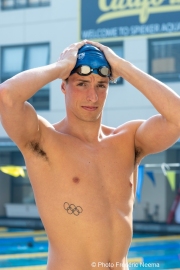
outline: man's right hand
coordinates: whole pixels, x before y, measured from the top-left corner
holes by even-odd
[[[121,70],[121,66],[123,66],[126,61],[122,58],[118,56],[118,55],[114,53],[114,51],[107,46],[104,45],[98,42],[94,42],[94,41],[87,40],[86,43],[88,43],[94,46],[95,46],[103,52],[105,56],[111,67],[112,74],[112,78],[115,79],[119,78],[117,77],[122,77]]]
[[[78,51],[82,46],[86,44],[86,40],[83,40],[83,41],[76,43],[72,44],[66,48],[64,50],[60,55],[60,57],[58,59],[57,64],[61,64],[59,65],[63,66],[63,72],[62,69],[59,75],[59,78],[64,80],[68,78],[71,72],[76,64]]]

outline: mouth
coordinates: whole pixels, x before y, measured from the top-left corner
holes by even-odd
[[[97,110],[98,107],[96,106],[82,106],[83,109],[87,111],[93,111]]]

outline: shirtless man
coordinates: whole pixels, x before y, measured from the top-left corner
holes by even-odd
[[[136,184],[134,173],[143,157],[149,154],[163,151],[175,143],[180,133],[180,97],[165,85],[138,69],[130,63],[119,57],[109,48],[95,42],[83,41],[74,44],[65,49],[56,63],[23,72],[8,80],[0,85],[0,112],[2,124],[9,135],[18,146],[24,157],[35,196],[37,206],[49,240],[48,270],[71,270],[128,269],[127,254],[131,242],[132,232],[132,215]],[[79,69],[70,74],[76,63],[78,51],[85,43],[89,43],[99,48],[103,52],[111,67],[111,77],[116,78],[121,76],[147,97],[160,114],[145,121],[141,120],[132,121],[115,128],[111,128],[101,124],[102,113],[108,90],[109,74],[106,69],[98,73],[96,69],[86,76],[80,76]],[[58,78],[62,79],[61,89],[65,96],[66,116],[63,120],[53,125],[38,115],[31,105],[25,102],[46,84]],[[77,58],[81,60],[83,53]],[[103,65],[109,69],[108,64]]]

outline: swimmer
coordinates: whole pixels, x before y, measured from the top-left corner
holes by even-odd
[[[33,188],[37,206],[48,237],[49,247],[47,270],[92,270],[109,269],[128,270],[127,255],[132,236],[132,216],[135,197],[137,167],[145,156],[165,150],[176,142],[180,133],[180,98],[175,92],[165,85],[137,68],[132,64],[116,55],[111,49],[97,42],[83,41],[71,45],[62,52],[57,62],[46,66],[25,71],[0,84],[0,115],[3,127],[22,152],[26,163],[28,174]],[[102,125],[102,115],[105,102],[108,95],[109,82],[119,77],[122,77],[144,95],[153,105],[159,113],[146,120],[130,121],[114,128]],[[62,79],[61,89],[65,99],[66,117],[53,125],[37,114],[34,108],[26,101],[44,86],[58,78]]]

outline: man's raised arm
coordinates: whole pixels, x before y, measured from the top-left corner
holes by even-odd
[[[142,93],[152,104],[160,114],[156,115],[145,121],[138,121],[137,127],[137,131],[135,137],[135,146],[142,150],[142,157],[148,154],[162,151],[166,149],[176,142],[180,135],[180,97],[170,88],[168,86],[142,71],[129,62],[119,57],[109,48],[99,43],[95,42],[87,41],[97,47],[104,52],[105,55],[111,66],[113,78],[122,77]]]
[[[159,113],[159,115],[156,115],[141,123],[137,130],[135,138],[135,144],[142,152],[142,156],[162,151],[168,148],[176,142],[180,136],[180,97],[170,88],[168,86],[145,73],[140,70],[133,65],[125,62],[121,70],[121,76],[131,84],[143,94],[152,104]]]
[[[40,138],[39,121],[36,113],[33,107],[26,101],[30,98],[45,85],[58,78],[65,79],[68,77],[76,62],[78,49],[85,43],[84,41],[79,43],[73,44],[64,50],[61,54],[59,59],[56,63],[52,64],[42,67],[36,68],[22,72],[11,78],[0,85],[0,118],[3,126],[8,134],[17,144],[20,148],[26,145],[29,140],[38,139]]]

